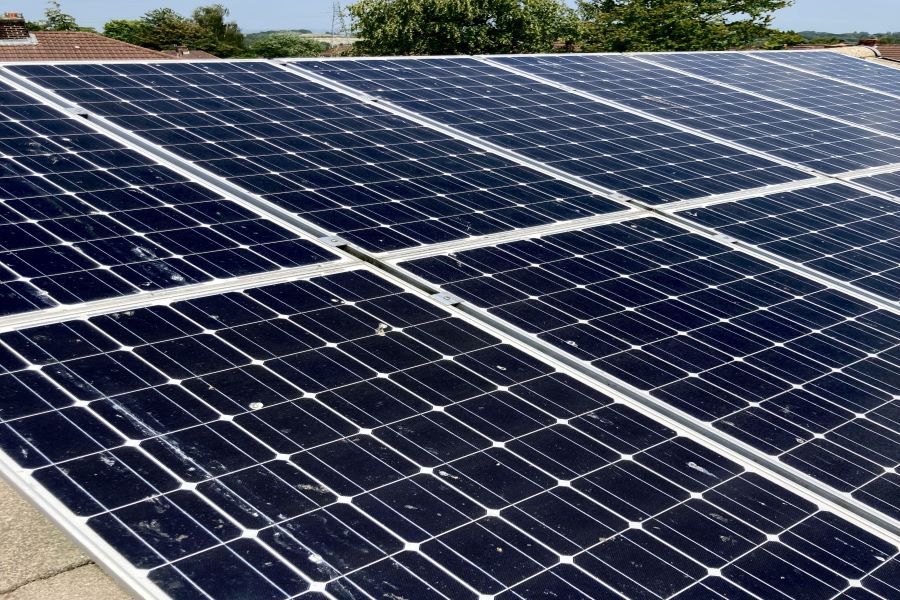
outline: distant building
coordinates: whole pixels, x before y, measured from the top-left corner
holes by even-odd
[[[173,58],[165,54],[102,36],[97,33],[73,31],[42,31],[28,32],[23,14],[18,13],[5,13],[0,19],[0,61],[67,61],[112,60],[156,60]]]

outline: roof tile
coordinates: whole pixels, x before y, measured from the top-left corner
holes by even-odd
[[[34,35],[37,39],[37,44],[9,45],[0,45],[0,61],[45,61],[88,60],[156,60],[173,58],[166,54],[89,32],[67,32],[35,31]]]

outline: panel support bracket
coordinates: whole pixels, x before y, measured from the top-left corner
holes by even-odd
[[[76,105],[71,107],[65,107],[64,111],[72,115],[88,119],[91,115],[90,111],[86,108],[80,105]]]
[[[432,299],[442,304],[450,306],[456,306],[461,304],[465,301],[454,295],[450,294],[446,292],[439,292],[431,295]]]
[[[343,248],[347,247],[351,245],[349,241],[345,239],[338,236],[324,236],[319,238],[319,241],[326,245],[336,248]]]

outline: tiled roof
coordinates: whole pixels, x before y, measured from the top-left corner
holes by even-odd
[[[891,60],[900,61],[900,44],[887,44],[883,45],[879,45],[878,49],[881,54],[883,58]]]
[[[37,40],[37,44],[0,45],[0,61],[37,61],[94,60],[156,60],[173,58],[165,54],[109,38],[90,32],[63,32],[37,31],[32,33]]]

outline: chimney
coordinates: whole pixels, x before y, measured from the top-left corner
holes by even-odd
[[[28,40],[30,35],[27,29],[25,19],[21,13],[6,12],[0,19],[0,40]]]

